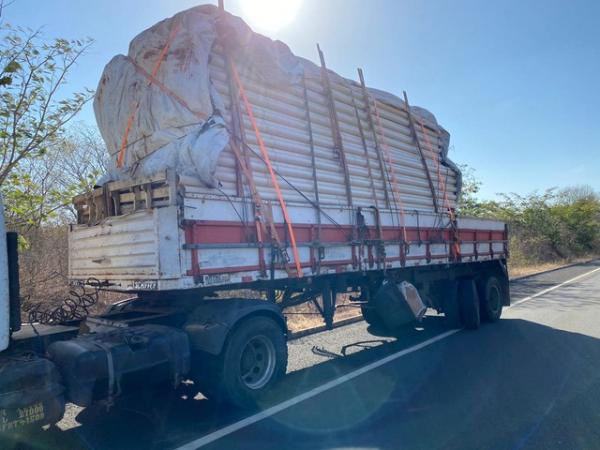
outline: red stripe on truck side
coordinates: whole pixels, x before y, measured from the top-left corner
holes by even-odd
[[[258,242],[247,234],[249,229],[237,221],[188,221],[183,224],[186,244],[202,244],[206,245],[217,244],[244,245]],[[425,254],[413,256],[400,243],[399,256],[386,258],[390,261],[399,261],[403,264],[409,260],[416,261],[421,259],[425,262],[449,258],[448,252],[436,253],[431,250],[433,245],[452,245],[450,231],[436,228],[406,227],[406,235],[411,248],[425,246]],[[349,264],[355,268],[364,262],[358,259],[356,244],[350,242],[353,229],[352,225],[337,226],[323,224],[318,245],[327,246],[333,244],[347,244],[352,255],[351,259],[330,261],[320,259],[319,264],[323,267],[338,268],[342,269]],[[460,241],[474,244],[475,252],[462,255],[467,257],[492,256],[496,254],[505,254],[507,250],[493,251],[492,244],[497,243],[505,244],[506,231],[502,230],[489,230],[459,229]],[[196,276],[204,274],[227,273],[261,270],[260,265],[213,268],[201,268],[198,258],[199,248],[191,248],[191,270],[188,271],[188,275]],[[294,226],[296,237],[296,243],[305,245],[313,243],[314,231],[314,224],[296,224]],[[400,227],[382,227],[382,237],[386,245],[398,245],[404,234]],[[374,268],[373,241],[378,233],[377,228],[371,225],[367,230],[367,238],[365,243],[369,268]],[[309,261],[300,261],[302,268],[314,269],[317,264],[318,253],[315,247],[311,245]],[[486,244],[487,251],[479,253],[476,249],[477,244]],[[287,227],[279,222],[275,227],[282,232]],[[268,239],[263,243],[270,244]]]
[[[246,237],[246,228],[242,223],[231,221],[186,221],[183,226],[186,231],[186,244],[246,243],[250,242]],[[414,243],[431,244],[450,242],[450,231],[434,228],[425,228],[407,227],[406,231],[409,242]],[[353,225],[335,226],[322,225],[322,230],[320,242],[325,243],[350,243],[350,237],[353,230]],[[505,232],[495,230],[466,230],[460,229],[459,234],[461,241],[483,242],[487,243],[491,240],[500,243],[505,240]],[[307,243],[312,242],[312,236],[311,229],[315,226],[311,224],[297,224],[293,225],[296,232],[296,243]],[[382,237],[384,241],[399,241],[402,236],[402,231],[397,227],[382,227]],[[373,239],[377,232],[376,227],[371,226],[367,227],[370,236],[368,239]],[[275,224],[276,228],[283,230],[287,227],[283,224]]]

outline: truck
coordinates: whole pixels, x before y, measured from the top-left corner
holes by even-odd
[[[366,86],[362,70],[358,81],[348,80],[328,69],[319,47],[320,66],[293,55],[285,45],[253,33],[240,19],[210,5],[191,8],[146,30],[133,40],[127,56],[115,57],[105,68],[95,99],[96,117],[111,158],[111,170],[94,190],[74,198],[78,221],[69,228],[69,275],[74,292],[66,307],[33,313],[22,323],[20,305],[17,235],[7,231],[0,217],[0,433],[55,423],[63,416],[66,402],[86,407],[100,401],[110,405],[118,398],[151,386],[169,390],[189,379],[208,399],[250,409],[286,375],[288,329],[285,309],[311,302],[318,310],[327,329],[334,328],[339,296],[346,295],[372,327],[394,329],[419,323],[428,309],[443,314],[449,327],[477,329],[482,321],[496,322],[510,299],[507,269],[509,228],[501,221],[458,216],[456,210],[461,181],[459,169],[447,156],[450,135],[427,110],[409,105],[408,100]],[[80,314],[96,300],[98,289],[126,293],[130,296],[93,315]]]

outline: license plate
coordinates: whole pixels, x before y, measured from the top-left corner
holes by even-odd
[[[132,285],[131,285],[133,289],[138,290],[157,290],[158,286],[158,281],[154,280],[146,280],[142,281],[133,281]]]
[[[219,284],[228,283],[230,280],[230,275],[228,274],[213,274],[209,275],[205,275],[204,278],[204,285]]]
[[[5,432],[15,430],[27,425],[33,424],[42,421],[45,416],[44,405],[40,402],[20,408],[5,410],[7,409],[0,409],[0,432]]]

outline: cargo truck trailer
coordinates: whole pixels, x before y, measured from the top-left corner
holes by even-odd
[[[73,200],[79,217],[69,230],[69,277],[80,302],[93,301],[97,288],[131,294],[129,298],[111,305],[104,313],[86,317],[43,313],[30,315],[31,323],[21,324],[16,237],[12,232],[0,241],[0,432],[59,421],[67,401],[84,407],[100,401],[109,402],[152,385],[174,387],[188,378],[209,398],[250,409],[286,374],[288,329],[284,309],[310,302],[317,307],[327,328],[333,328],[338,297],[346,293],[371,326],[394,329],[419,322],[428,308],[444,314],[449,327],[477,329],[482,321],[496,322],[510,300],[507,271],[508,230],[504,222],[457,216],[456,208],[460,190],[460,170],[447,158],[449,136],[432,114],[390,94],[367,87],[361,71],[357,81],[345,79],[326,68],[323,52],[319,49],[320,66],[293,55],[285,45],[255,34],[240,20],[210,5],[182,12],[135,37],[128,55],[115,57],[105,68],[95,99],[96,116],[111,158],[111,169],[96,189]]]

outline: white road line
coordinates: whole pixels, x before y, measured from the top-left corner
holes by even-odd
[[[197,439],[173,450],[195,450],[213,442],[227,435],[237,431],[283,411],[295,405],[318,395],[388,363],[395,360],[429,346],[454,334],[460,331],[460,329],[454,329],[440,334],[418,344],[393,354],[348,373],[342,376],[269,408]],[[545,294],[600,270],[600,268],[596,268],[559,284],[517,301],[510,306],[514,306]]]
[[[567,284],[569,284],[580,279],[598,271],[600,271],[600,268],[597,268],[577,276],[559,284],[543,290],[537,293],[519,300],[511,304],[511,307],[515,306],[545,294],[561,287]]]
[[[459,329],[453,329],[431,338],[416,345],[390,355],[382,359],[355,370],[297,396],[276,405],[254,415],[248,417],[175,449],[176,450],[191,450],[196,449],[215,441],[228,434],[232,433],[266,418],[274,415],[297,404],[320,394],[390,362],[426,347],[436,342],[446,338],[460,331]]]

